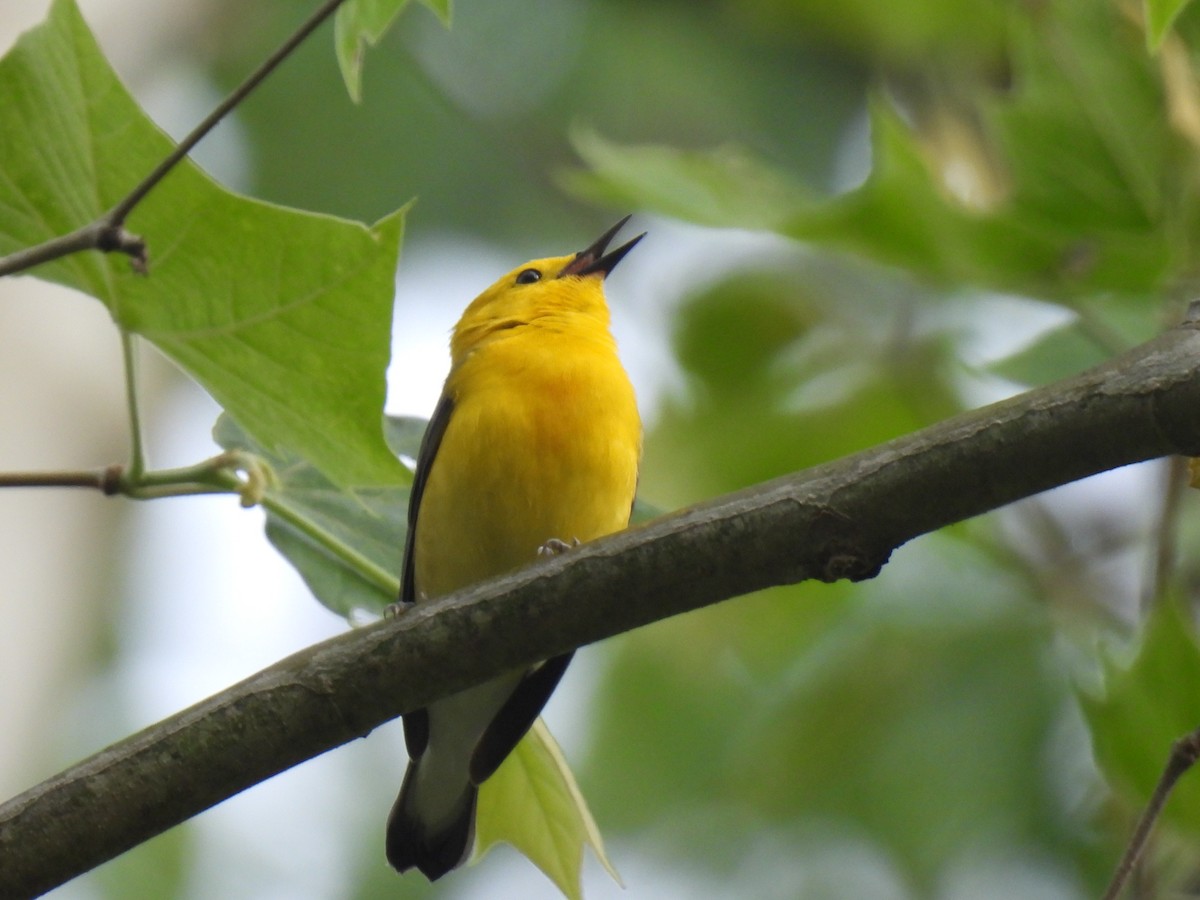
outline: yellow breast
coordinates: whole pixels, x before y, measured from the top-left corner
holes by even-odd
[[[525,324],[477,348],[456,366],[445,386],[455,405],[426,484],[416,529],[413,561],[417,596],[436,596],[515,568],[534,560],[539,547],[551,539],[587,541],[626,527],[636,487],[641,445],[641,430],[634,393],[606,328],[563,328],[560,322],[541,326]]]

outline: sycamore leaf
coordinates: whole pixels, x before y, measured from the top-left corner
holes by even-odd
[[[348,93],[355,103],[361,101],[361,83],[363,63],[367,46],[376,46],[410,0],[348,0],[338,10],[335,16],[334,37],[336,55]],[[451,18],[451,0],[422,0],[423,4],[430,9],[448,26]]]
[[[214,437],[224,449],[253,452],[271,467],[273,477],[261,501],[267,516],[266,531],[270,540],[300,573],[316,597],[335,613],[350,618],[360,613],[377,614],[396,598],[406,524],[409,489],[386,485],[339,489],[301,459],[265,453],[229,416],[222,416],[214,428]],[[492,778],[481,789],[477,822],[477,856],[481,858],[494,844],[506,841],[531,860],[570,898],[581,898],[581,873],[584,845],[588,845],[617,883],[621,880],[605,853],[602,838],[563,754],[540,718]],[[427,422],[413,417],[389,417],[385,423],[390,446],[398,456],[415,459]],[[655,508],[640,503],[637,514],[645,520],[659,514]]]
[[[1129,303],[1110,297],[1097,297],[1081,307],[1083,314],[1057,327],[1044,332],[1012,354],[989,364],[988,371],[1022,384],[1037,386],[1076,375],[1086,369],[1151,338],[1162,329],[1162,313],[1151,305]]]
[[[1191,153],[1167,115],[1161,72],[1145,54],[1137,30],[1109,6],[1062,2],[1044,4],[1035,15],[1015,6],[1011,11],[1011,88],[1001,92],[984,83],[947,89],[973,101],[966,113],[932,90],[918,116],[902,113],[890,99],[877,97],[871,105],[872,166],[859,187],[829,198],[806,190],[748,151],[727,147],[705,152],[658,146],[618,146],[587,133],[575,134],[575,145],[588,170],[566,175],[567,188],[585,196],[716,226],[763,228],[900,267],[936,284],[968,285],[1066,301],[1112,292],[1143,305],[1160,301],[1163,284],[1189,275],[1200,261],[1192,237],[1200,211],[1196,184],[1184,160]]]
[[[1144,628],[1140,645],[1132,662],[1125,665],[1111,658],[1106,661],[1102,694],[1095,696],[1085,693],[1079,697],[1090,728],[1095,757],[1103,775],[1119,797],[1136,810],[1145,806],[1162,772],[1174,741],[1195,729],[1200,722],[1200,704],[1195,686],[1200,683],[1200,653],[1195,628],[1176,602],[1163,602],[1156,608]],[[1162,812],[1164,820],[1191,833],[1200,833],[1200,780],[1191,773],[1180,780]]]
[[[1170,33],[1175,22],[1180,14],[1188,5],[1191,0],[1144,0],[1143,7],[1143,12],[1146,25],[1146,40],[1148,50],[1153,53],[1158,51]]]
[[[562,752],[540,717],[529,732],[492,777],[481,786],[476,823],[476,859],[480,859],[497,843],[508,842],[541,869],[570,900],[582,900],[581,878],[584,847],[590,845],[597,858],[617,883],[621,884],[620,877],[605,853],[601,836]]]
[[[271,543],[296,568],[318,601],[337,614],[347,618],[378,615],[397,598],[407,524],[409,489],[408,485],[362,483],[345,487],[334,484],[308,462],[294,454],[271,452],[257,443],[226,414],[215,423],[212,436],[223,449],[249,451],[268,465],[274,475],[261,501],[266,513],[266,534]],[[383,427],[391,451],[400,458],[415,461],[427,423],[423,418],[387,416]],[[633,519],[640,523],[661,514],[661,510],[636,500]]]
[[[377,615],[397,598],[407,522],[408,487],[391,484],[361,484],[339,488],[306,461],[291,453],[271,453],[251,439],[229,416],[221,416],[214,428],[214,439],[226,450],[244,450],[256,455],[270,466],[274,476],[261,499],[266,515],[266,535],[275,547],[297,570],[317,599],[336,614],[349,618],[362,614]],[[390,416],[384,424],[390,447],[396,455],[414,458],[426,423],[421,419]]]
[[[31,273],[100,298],[120,327],[146,337],[197,380],[262,446],[300,454],[337,483],[403,483],[404,473],[385,444],[381,427],[396,262],[403,223],[403,208],[372,227],[259,202],[225,190],[185,160],[135,209],[126,226],[149,242],[150,274],[136,275],[125,257],[97,252],[78,253],[38,268]],[[170,151],[171,143],[137,106],[109,66],[72,0],[56,0],[46,21],[24,35],[0,62],[0,188],[0,254],[31,246],[76,229],[108,211]]]
[[[1082,329],[1076,320],[1059,327],[1050,330],[1019,351],[987,366],[988,371],[1020,384],[1036,386],[1072,376],[1104,361],[1110,355]]]
[[[808,201],[808,193],[788,176],[759,161],[743,149],[729,145],[710,151],[687,151],[656,145],[622,146],[607,141],[593,131],[579,127],[571,135],[576,150],[588,166],[588,171],[569,170],[559,174],[564,186],[575,193],[619,208],[635,206],[714,227],[735,227],[780,230],[798,206]]]

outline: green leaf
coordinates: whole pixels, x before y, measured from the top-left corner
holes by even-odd
[[[706,225],[775,230],[782,229],[798,205],[807,202],[807,193],[786,175],[757,160],[745,150],[729,144],[711,151],[686,151],[655,145],[622,146],[607,141],[591,130],[577,129],[571,134],[574,146],[590,171],[569,170],[559,174],[565,188],[579,195],[620,208],[639,207]]]
[[[408,488],[362,485],[351,490],[339,489],[309,464],[293,456],[268,454],[228,416],[221,416],[214,428],[214,437],[224,449],[251,452],[270,465],[274,476],[263,497],[268,538],[300,573],[318,600],[337,614],[350,618],[362,613],[376,614],[396,600],[407,520]],[[540,718],[499,770],[481,789],[477,827],[479,858],[500,841],[508,842],[541,868],[568,897],[581,897],[582,848],[587,843],[618,884],[620,879],[604,852],[602,839],[561,750]],[[413,417],[388,417],[385,427],[392,450],[400,456],[415,459],[427,422]],[[647,518],[657,511],[644,507]]]
[[[889,99],[876,98],[871,105],[872,167],[862,186],[831,198],[820,198],[747,151],[726,147],[704,152],[655,146],[619,147],[585,132],[574,136],[577,149],[590,171],[566,175],[565,185],[580,195],[626,207],[637,206],[707,225],[763,228],[900,267],[938,285],[969,285],[1055,299],[1074,299],[1103,292],[1161,297],[1164,283],[1187,276],[1199,262],[1191,237],[1198,211],[1196,184],[1184,160],[1191,153],[1169,122],[1160,73],[1143,52],[1139,34],[1112,7],[1062,2],[1047,3],[1034,14],[1014,7],[1011,12],[1010,89],[1002,93],[985,83],[933,85],[902,115]]]
[[[1016,353],[988,366],[988,370],[1000,376],[1021,384],[1033,386],[1045,384],[1077,374],[1107,359],[1109,354],[1074,321],[1038,337],[1033,343]]]
[[[1039,335],[1029,344],[1014,353],[987,366],[988,371],[1020,383],[1036,386],[1075,375],[1153,337],[1162,330],[1163,315],[1155,303],[1138,302],[1138,298],[1119,298],[1110,296],[1089,298],[1075,307],[1080,312],[1075,319]]]
[[[243,450],[257,455],[271,467],[274,475],[261,502],[266,512],[266,534],[270,541],[299,572],[317,599],[332,611],[349,619],[359,614],[376,615],[397,599],[407,522],[408,488],[390,484],[361,484],[348,488],[338,487],[307,462],[294,454],[269,452],[247,434],[226,414],[214,426],[214,439],[226,450]],[[397,455],[415,457],[426,422],[412,418],[388,418],[385,425],[390,445]]]
[[[1110,786],[1134,810],[1140,810],[1149,798],[1163,770],[1175,740],[1194,730],[1200,722],[1200,703],[1195,686],[1200,683],[1200,651],[1194,626],[1177,602],[1161,602],[1146,624],[1135,658],[1127,666],[1110,656],[1106,662],[1102,695],[1080,694],[1081,703],[1090,727],[1096,761]],[[1163,811],[1164,820],[1193,834],[1200,832],[1200,780],[1192,773],[1180,780]]]
[[[630,525],[645,523],[664,514],[667,511],[638,497],[634,500],[630,521]]]
[[[186,892],[190,874],[189,868],[196,854],[196,829],[190,822],[180,827],[170,829],[138,845],[95,871],[95,880],[101,892],[92,895],[113,900],[129,900],[132,896],[151,897],[179,897]]]
[[[410,0],[347,0],[336,13],[334,31],[335,51],[348,93],[354,102],[361,102],[361,80],[363,63],[367,47],[376,45],[406,6]],[[451,17],[451,0],[422,0],[423,4],[430,9],[449,27]]]
[[[476,859],[481,859],[496,843],[507,842],[537,865],[570,900],[582,900],[581,872],[585,845],[590,845],[597,858],[617,883],[621,884],[620,877],[605,853],[601,836],[562,752],[540,717],[530,731],[492,777],[481,786],[476,823]]]
[[[389,353],[394,273],[404,218],[403,208],[372,227],[255,201],[226,191],[185,160],[133,212],[127,227],[149,241],[150,276],[135,275],[126,259],[97,252],[78,253],[35,269],[35,274],[99,297],[121,328],[142,334],[190,374],[265,447],[301,454],[337,483],[403,483],[403,471],[385,445],[380,426]],[[72,0],[56,0],[47,22],[25,34],[0,64],[0,134],[0,167],[4,180],[0,217],[0,254],[34,245],[80,227],[110,209],[168,153],[172,145],[136,105],[107,64]]]
[[[1152,53],[1157,53],[1170,33],[1175,22],[1180,14],[1189,4],[1190,0],[1144,0],[1143,11],[1146,24],[1146,35],[1147,49]]]

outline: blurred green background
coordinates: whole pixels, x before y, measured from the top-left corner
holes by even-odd
[[[443,332],[475,291],[523,259],[580,248],[625,211],[651,234],[609,285],[620,339],[644,402],[648,430],[641,497],[664,511],[852,452],[1103,359],[1174,321],[1195,277],[1193,13],[1158,56],[1148,54],[1136,10],[1096,0],[1015,4],[983,0],[622,2],[618,0],[456,0],[451,30],[414,5],[367,59],[360,107],[348,100],[324,29],[238,110],[200,162],[229,184],[266,200],[372,221],[415,196],[401,266],[398,322],[434,318],[425,356],[403,356],[418,338],[398,332],[393,385],[439,365]],[[1079,898],[1099,895],[1171,738],[1200,722],[1189,612],[1157,627],[1161,645],[1141,644],[1140,621],[1168,594],[1191,610],[1198,519],[1175,468],[1158,463],[1112,474],[913,542],[873,582],[779,588],[665,622],[585,650],[549,712],[627,886],[621,893],[596,866],[586,872],[589,897]],[[505,849],[434,886],[391,874],[382,860],[382,828],[404,759],[395,727],[280,777],[57,892],[60,897],[552,897],[549,882]],[[145,605],[134,596],[180,577],[116,572],[101,586],[110,598],[76,682],[64,687],[58,754],[86,753],[139,716],[121,705],[159,676],[144,654]],[[164,56],[204,98],[221,95],[284,38],[312,3],[210,3]],[[1197,873],[1195,801],[1185,797],[1154,849],[1156,897]],[[137,91],[160,121],[180,107],[147,66]],[[252,643],[261,624],[250,595],[231,619]],[[1113,668],[1155,651],[1161,679]],[[1100,768],[1076,690],[1083,686],[1102,746]],[[653,164],[620,146],[651,144],[673,149]],[[450,294],[437,287],[459,267],[479,278]],[[288,585],[290,603],[310,604],[330,634],[342,626]],[[207,408],[179,385],[163,406]],[[684,225],[671,214],[708,225],[757,226],[775,235]],[[141,512],[124,514],[129,535],[153,530]],[[85,709],[111,717],[100,727],[70,724]]]

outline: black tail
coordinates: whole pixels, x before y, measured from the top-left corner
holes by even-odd
[[[478,790],[473,784],[467,787],[449,824],[436,830],[423,820],[413,806],[410,787],[419,762],[414,760],[408,768],[401,789],[388,820],[386,838],[386,856],[392,867],[402,873],[415,867],[432,882],[464,863],[472,848]]]

